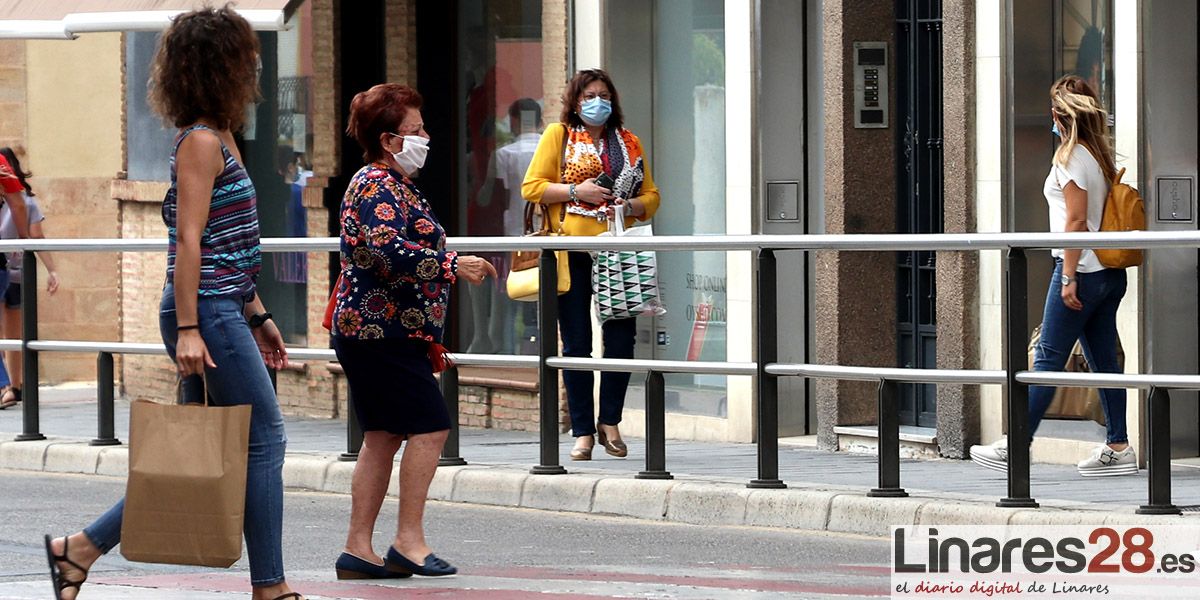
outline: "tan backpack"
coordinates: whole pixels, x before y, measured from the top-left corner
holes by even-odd
[[[1125,172],[1123,167],[1115,176],[1106,199],[1100,231],[1145,231],[1146,221],[1144,202],[1136,189],[1127,184],[1121,183],[1121,179]],[[1095,249],[1094,252],[1101,264],[1108,268],[1125,268],[1142,265],[1143,259],[1143,249],[1113,249]]]

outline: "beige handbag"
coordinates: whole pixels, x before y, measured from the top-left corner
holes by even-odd
[[[512,300],[537,302],[540,283],[540,272],[539,263],[541,256],[541,250],[533,249],[513,251],[511,262],[511,268],[507,278],[506,289],[508,295]],[[562,235],[562,219],[560,218],[557,232],[551,231],[549,225],[550,221],[548,208],[543,204],[528,203],[525,210],[525,236],[547,236]],[[570,289],[571,283],[567,251],[556,251],[557,267],[557,293],[561,295]],[[541,225],[537,232],[533,228],[533,214],[536,207],[540,209]]]
[[[1101,425],[1105,425],[1106,421],[1098,388],[1068,387],[1057,387],[1051,404],[1045,414],[1045,418],[1060,419],[1091,420]],[[1090,371],[1080,344],[1077,340],[1063,371],[1085,373]],[[1034,330],[1028,347],[1029,367],[1032,370],[1036,356],[1036,347],[1040,340],[1041,328],[1040,323]],[[1118,363],[1123,369],[1124,361],[1123,349],[1118,337],[1117,344]]]

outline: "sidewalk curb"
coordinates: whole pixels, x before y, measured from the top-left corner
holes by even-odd
[[[439,467],[430,486],[430,500],[616,516],[694,524],[788,528],[887,537],[893,525],[1058,525],[1117,526],[1200,522],[1200,514],[1192,513],[1181,516],[1150,516],[1079,503],[1049,502],[1039,509],[996,508],[994,500],[954,495],[950,497],[920,494],[905,498],[874,498],[866,496],[866,488],[799,485],[785,489],[750,489],[736,483],[702,480],[639,480],[626,475],[610,475],[587,472],[558,475],[532,475],[516,465],[476,465]],[[127,474],[128,446],[92,447],[82,440],[58,438],[38,441],[0,442],[0,468],[38,472],[69,473],[123,477]],[[290,453],[285,460],[283,475],[286,488],[348,495],[355,463],[339,461],[335,456],[312,453]],[[396,464],[387,495],[397,496]]]

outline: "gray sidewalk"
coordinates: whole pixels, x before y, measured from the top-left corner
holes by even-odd
[[[433,499],[567,511],[613,514],[683,522],[770,526],[885,535],[892,525],[919,523],[1025,524],[1032,523],[1126,523],[1170,519],[1200,520],[1200,513],[1185,512],[1184,517],[1141,517],[1132,511],[1146,499],[1147,481],[1145,471],[1134,477],[1082,478],[1070,466],[1034,464],[1031,495],[1044,506],[1037,510],[999,509],[994,502],[1006,494],[1005,476],[961,460],[904,460],[901,467],[902,484],[913,497],[901,499],[874,499],[864,495],[876,482],[876,458],[783,445],[780,450],[780,474],[788,490],[749,490],[744,485],[756,475],[756,449],[750,444],[667,441],[667,467],[676,479],[668,481],[637,480],[631,477],[644,468],[644,440],[629,438],[630,458],[615,460],[601,453],[588,463],[573,463],[567,458],[573,439],[561,436],[560,458],[569,475],[528,475],[539,456],[536,433],[467,429],[461,431],[461,454],[468,466],[440,468],[430,492]],[[42,442],[10,442],[21,429],[20,406],[0,413],[0,468],[70,472],[122,476],[126,468],[126,447],[91,447],[86,442],[96,435],[95,388],[77,387],[42,389],[41,430],[49,439]],[[288,417],[289,450],[284,479],[288,487],[347,493],[353,463],[336,460],[346,446],[345,421]],[[1173,471],[1173,498],[1178,505],[1200,504],[1200,469],[1177,467]],[[117,401],[117,438],[127,441],[128,403]]]

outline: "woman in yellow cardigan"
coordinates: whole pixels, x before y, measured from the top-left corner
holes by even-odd
[[[561,122],[548,127],[543,134],[522,185],[522,195],[528,202],[548,204],[552,228],[567,235],[596,235],[607,231],[615,206],[623,204],[627,228],[636,220],[650,221],[658,207],[660,198],[638,137],[625,129],[617,91],[608,73],[596,68],[577,72],[564,91]],[[570,455],[572,460],[591,460],[595,434],[608,454],[623,458],[629,453],[618,429],[630,374],[604,371],[601,375],[599,417],[593,422],[593,373],[589,371],[563,371],[575,445]],[[592,293],[592,258],[588,252],[569,252],[572,289],[558,297],[559,323],[565,357],[590,357],[592,345],[591,313]],[[607,320],[602,326],[604,358],[633,358],[636,327],[635,318]],[[610,187],[597,184],[598,177]]]

